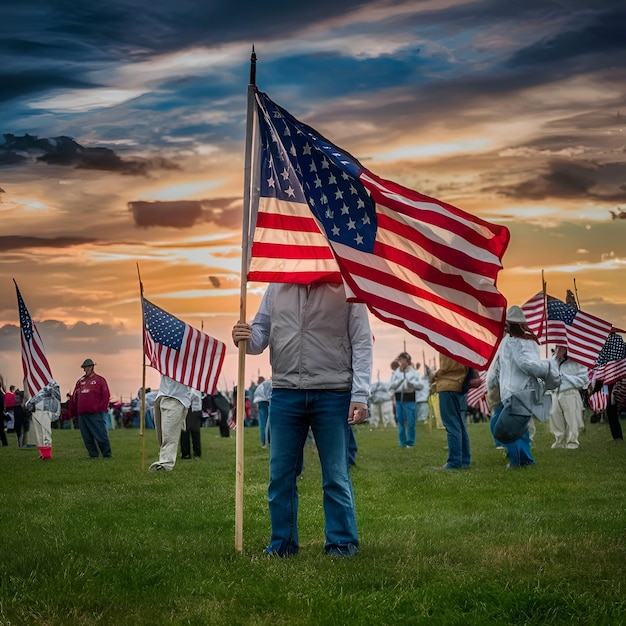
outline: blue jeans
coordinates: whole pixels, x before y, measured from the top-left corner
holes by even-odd
[[[443,391],[438,393],[439,399],[441,419],[447,433],[448,455],[446,466],[451,469],[459,469],[469,467],[470,463],[470,443],[465,422],[465,417],[467,409],[466,399],[464,393],[449,391]]]
[[[494,438],[494,440],[497,446],[504,446],[509,460],[510,467],[517,467],[535,464],[535,460],[532,456],[530,448],[531,443],[529,432],[526,432],[522,437],[513,443],[507,444],[501,442]],[[503,404],[499,404],[494,413],[490,421],[490,429],[493,435],[498,420],[503,409]]]
[[[415,401],[396,401],[396,416],[398,424],[398,429],[399,445],[403,447],[411,447],[415,446],[416,438],[416,405]]]
[[[310,426],[314,435],[322,471],[323,503],[325,518],[325,552],[338,551],[352,554],[358,547],[355,504],[348,463],[349,432],[350,428],[347,422],[351,395],[349,391],[273,389],[271,405],[270,434],[271,441],[270,456],[270,480],[268,490],[268,498],[271,526],[271,540],[265,552],[286,556],[297,553],[299,548],[298,529],[298,501],[297,476],[301,471],[304,446]]]
[[[81,414],[78,416],[79,428],[83,441],[90,457],[95,458],[99,456],[99,450],[103,457],[110,457],[112,456],[105,418],[105,413],[91,413],[87,414]]]
[[[350,467],[356,464],[356,460],[358,451],[358,446],[354,432],[353,428],[351,426],[349,429],[348,458],[348,462]]]
[[[269,402],[265,401],[257,402],[258,412],[258,418],[259,424],[261,446],[265,446],[267,442],[267,435],[269,407]]]

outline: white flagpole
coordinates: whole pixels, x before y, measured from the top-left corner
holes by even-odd
[[[253,46],[251,57],[250,80],[247,92],[247,118],[245,151],[242,238],[241,274],[240,293],[240,304],[239,321],[246,322],[247,276],[249,261],[249,235],[252,188],[252,152],[255,105],[256,81],[256,55]],[[237,418],[236,437],[236,475],[235,498],[235,549],[239,552],[243,552],[244,458],[245,383],[245,367],[246,341],[240,341],[238,345],[238,376],[236,414]]]

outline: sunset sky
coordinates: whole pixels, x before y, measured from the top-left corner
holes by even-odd
[[[510,304],[521,304],[540,290],[543,269],[549,294],[562,299],[576,283],[581,308],[626,329],[626,219],[612,219],[611,212],[626,211],[626,12],[621,0],[506,1],[410,0],[288,2],[157,0],[75,0],[15,0],[0,4],[0,260],[0,375],[22,388],[18,313],[13,278],[42,336],[54,376],[66,393],[80,376],[83,358],[93,358],[115,397],[130,398],[141,385],[141,315],[137,270],[139,264],[147,299],[228,344],[221,389],[235,384],[237,355],[229,334],[239,312],[241,229],[247,84],[253,43],[257,54],[257,85],[277,103],[345,149],[375,173],[511,229],[511,241],[498,284]],[[402,331],[371,318],[376,341],[374,377],[389,378],[389,363],[405,346],[417,362],[434,360],[433,349]],[[246,380],[270,374],[266,355],[247,359]],[[254,282],[248,289],[248,320],[254,315],[265,286]],[[158,386],[159,375],[149,368],[147,385]]]

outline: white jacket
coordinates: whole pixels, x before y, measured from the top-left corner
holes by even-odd
[[[550,370],[550,360],[541,360],[539,345],[531,340],[505,335],[499,347],[496,355],[488,371],[487,378],[487,386],[489,390],[499,386],[501,402],[505,400],[515,392],[523,390],[533,378],[545,378]]]

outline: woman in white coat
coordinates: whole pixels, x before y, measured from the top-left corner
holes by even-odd
[[[489,426],[493,435],[503,409],[503,402],[516,392],[526,389],[533,378],[546,378],[550,370],[550,360],[541,360],[538,339],[529,328],[525,316],[520,306],[512,306],[507,310],[505,333],[495,358],[489,369],[487,377],[487,386],[489,390],[499,387],[500,403],[495,410]],[[515,468],[536,463],[530,451],[530,436],[528,431],[519,439],[511,443],[503,443],[496,440],[496,445],[505,447],[509,461],[509,468]]]

